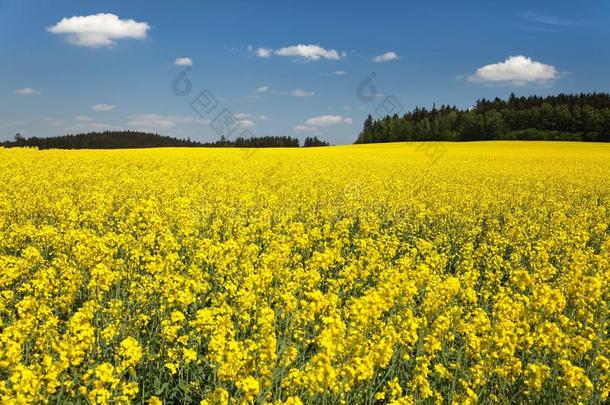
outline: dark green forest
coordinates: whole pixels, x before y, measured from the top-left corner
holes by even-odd
[[[315,136],[313,137],[307,137],[304,142],[304,147],[313,147],[326,146],[330,146],[330,143],[327,142],[319,139]]]
[[[94,132],[53,137],[35,137],[25,138],[18,134],[14,137],[14,141],[8,141],[0,144],[4,147],[35,147],[39,149],[114,149],[137,148],[176,147],[252,147],[256,148],[273,147],[299,147],[299,139],[285,136],[274,136],[243,138],[237,138],[233,141],[222,138],[218,141],[206,143],[169,137],[151,133],[132,131],[108,131],[104,132]]]
[[[590,93],[573,95],[561,94],[554,96],[541,97],[537,96],[516,97],[513,93],[507,101],[497,98],[492,100],[480,99],[471,109],[459,109],[454,106],[431,107],[433,109],[417,108],[401,116],[388,116],[375,120],[369,115],[359,136],[356,143],[370,143],[412,141],[466,141],[489,140],[547,140],[580,141],[610,141],[610,95],[606,93]]]

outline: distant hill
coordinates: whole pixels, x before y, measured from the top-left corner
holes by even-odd
[[[254,147],[258,148],[267,147],[299,147],[299,139],[285,136],[274,136],[245,138],[238,138],[233,141],[222,139],[215,142],[203,143],[186,139],[182,139],[150,133],[134,131],[105,131],[50,137],[35,137],[25,138],[17,134],[14,140],[0,143],[4,147],[36,147],[40,149],[117,149],[140,148],[175,147]]]

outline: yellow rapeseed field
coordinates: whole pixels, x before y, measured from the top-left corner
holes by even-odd
[[[287,403],[510,403],[604,403],[610,391],[610,144],[490,142],[445,144],[433,154],[420,144],[393,144],[304,149],[166,149],[106,151],[40,151],[32,149],[0,149],[0,403]]]

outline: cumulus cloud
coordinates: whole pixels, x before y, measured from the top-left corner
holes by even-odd
[[[300,44],[286,47],[276,50],[275,54],[279,56],[289,56],[302,58],[308,60],[317,60],[321,59],[338,60],[346,54],[339,54],[339,52],[334,49],[326,49],[318,45],[309,44],[309,45]]]
[[[169,117],[164,116],[159,114],[144,114],[140,115],[135,115],[129,117],[128,125],[132,127],[145,128],[149,129],[156,128],[171,128],[176,126],[176,122]]]
[[[234,118],[236,119],[243,128],[250,128],[256,125],[255,121],[264,121],[268,119],[268,117],[264,115],[258,115],[247,113],[238,113],[234,114]]]
[[[521,55],[516,56],[511,56],[503,62],[487,65],[480,68],[472,75],[468,77],[468,80],[474,82],[511,82],[516,85],[523,85],[529,82],[534,82],[543,83],[559,78],[559,73],[554,66],[545,64],[535,61],[528,57]]]
[[[81,122],[88,122],[92,121],[92,118],[82,115],[80,115],[75,117],[75,120]]]
[[[269,58],[273,55],[273,50],[269,48],[261,47],[255,48],[252,46],[248,46],[248,52],[253,53],[258,57],[261,58]]]
[[[392,61],[399,59],[399,57],[395,52],[391,51],[375,56],[372,60],[375,62],[379,63],[383,62]]]
[[[258,57],[263,58],[267,58],[271,57],[272,53],[272,50],[268,48],[259,47],[255,52]]]
[[[244,112],[240,113],[234,114],[234,117],[239,120],[247,119],[262,120],[267,120],[268,118],[267,116],[263,115],[258,115],[247,113],[242,113]]]
[[[301,125],[297,125],[294,127],[294,131],[297,133],[312,133],[318,134],[319,132],[317,127],[305,125],[299,124]]]
[[[545,25],[561,27],[566,27],[578,24],[577,22],[565,19],[563,19],[550,15],[537,13],[530,11],[522,14],[522,18],[525,20]]]
[[[142,114],[129,116],[127,124],[131,127],[150,130],[153,129],[166,129],[175,127],[179,124],[192,124],[201,123],[205,124],[209,123],[209,120],[196,118],[191,116],[167,116],[159,114]]]
[[[346,73],[345,71],[341,70],[337,70],[333,72],[332,75],[339,76],[345,75]]]
[[[321,115],[323,116],[312,117],[308,119],[302,124],[296,125],[293,129],[295,133],[308,133],[316,135],[321,135],[320,127],[325,127],[340,124],[352,124],[352,119],[338,115]]]
[[[237,121],[239,124],[241,128],[250,128],[254,126],[255,126],[255,122],[249,119],[242,119]]]
[[[293,89],[289,94],[294,97],[310,97],[314,95],[316,94],[314,92],[310,92],[300,89]]]
[[[261,47],[256,48],[252,46],[247,47],[249,53],[252,53],[261,58],[269,58],[274,55],[288,57],[294,57],[298,59],[310,61],[316,61],[321,59],[338,60],[346,56],[345,52],[341,53],[334,49],[325,49],[319,45],[309,44],[298,44],[276,49]]]
[[[65,35],[69,43],[79,46],[98,48],[96,47],[111,47],[115,45],[117,40],[124,39],[145,39],[150,28],[149,24],[145,22],[140,22],[130,19],[121,19],[114,14],[100,13],[99,14],[84,16],[77,16],[64,18],[55,25],[47,28],[47,31],[54,34]]]
[[[24,96],[38,95],[40,93],[39,92],[31,88],[27,87],[23,88],[17,89],[12,92],[17,95]]]
[[[120,126],[116,126],[111,124],[99,122],[95,122],[91,120],[79,120],[77,116],[75,119],[76,122],[70,125],[63,125],[59,126],[63,133],[79,133],[95,131],[118,130],[122,130],[126,128]]]
[[[346,118],[340,115],[324,115],[310,118],[305,122],[309,126],[326,126],[340,124],[352,124],[352,118]]]
[[[74,126],[74,128],[78,128],[82,130],[92,131],[99,130],[121,129],[122,129],[122,127],[118,127],[110,124],[94,122],[88,122],[84,123],[79,123]]]
[[[91,106],[91,110],[95,111],[96,112],[107,112],[112,111],[114,110],[116,106],[111,104],[98,104]]]
[[[268,91],[269,91],[269,87],[265,85],[266,86],[261,86],[256,89],[256,92],[259,93],[264,93]]]
[[[180,66],[193,66],[193,62],[191,58],[187,57],[179,57],[181,58],[177,58],[174,62],[175,65]]]

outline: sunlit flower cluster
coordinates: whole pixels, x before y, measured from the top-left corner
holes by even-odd
[[[0,149],[0,403],[273,403],[277,404],[332,403],[605,403],[610,391],[610,144],[490,142],[446,144],[446,153],[434,162],[414,144],[389,144],[303,149],[168,149],[97,151],[40,151],[32,149]]]

